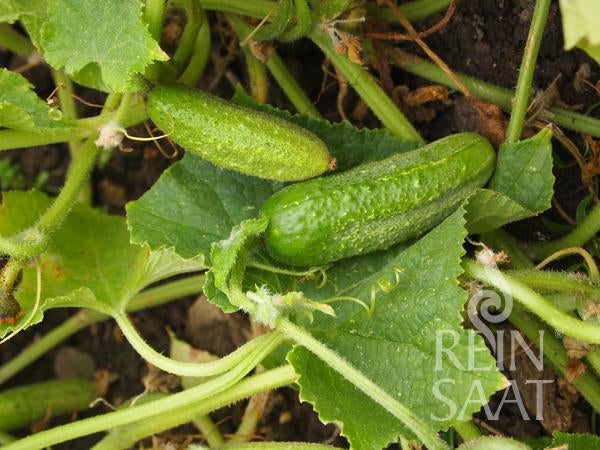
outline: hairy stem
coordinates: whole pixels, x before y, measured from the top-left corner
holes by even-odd
[[[1,46],[24,58],[28,58],[35,50],[35,48],[29,39],[25,36],[17,31],[7,23],[0,23],[0,46]]]
[[[187,21],[176,51],[172,59],[172,63],[179,71],[183,71],[187,64],[194,49],[197,36],[203,20],[197,0],[186,0],[184,4],[187,15]]]
[[[456,423],[453,427],[465,442],[470,440],[475,439],[481,436],[481,432],[473,422],[469,420],[469,421],[462,422]]]
[[[160,43],[161,34],[164,14],[166,4],[166,0],[147,0],[144,12],[144,19],[147,24],[148,22],[148,30],[152,37],[159,43]]]
[[[305,330],[295,325],[285,318],[279,318],[277,322],[276,328],[290,338],[316,355],[358,388],[406,425],[425,445],[429,450],[443,449],[447,448],[444,442],[438,437],[437,433],[418,417],[389,394],[346,361],[335,352],[313,337]]]
[[[201,25],[198,31],[194,45],[193,52],[186,68],[180,76],[178,82],[188,86],[195,87],[198,83],[204,71],[210,55],[211,41],[210,24],[205,13],[201,8],[199,12],[201,19]]]
[[[346,55],[339,54],[335,48],[329,36],[323,31],[315,28],[310,34],[311,39],[319,46],[332,63],[342,74],[379,119],[386,128],[399,137],[413,141],[423,142],[422,137],[387,95],[372,76],[359,64],[350,61]]]
[[[192,419],[192,422],[197,429],[201,432],[203,437],[207,442],[210,448],[217,448],[222,446],[226,443],[218,428],[212,420],[208,414],[204,415],[200,415]]]
[[[243,361],[253,352],[271,339],[273,333],[266,334],[258,337],[246,343],[230,354],[214,361],[203,363],[193,363],[178,361],[165,356],[158,352],[148,345],[135,329],[128,317],[117,313],[114,317],[122,332],[125,337],[135,350],[147,361],[166,372],[175,374],[180,376],[199,377],[205,377],[218,375],[227,372]]]
[[[94,310],[82,310],[77,313],[28,346],[12,359],[0,366],[0,385],[34,362],[41,356],[80,330],[94,323],[107,320],[111,317]],[[180,279],[144,291],[133,297],[126,307],[127,312],[133,312],[162,305],[173,300],[192,294],[199,293],[204,282],[204,274]]]
[[[537,59],[551,3],[551,0],[537,0],[535,6],[528,37],[521,64],[516,88],[510,120],[507,131],[507,135],[506,142],[511,143],[518,142],[521,138],[530,97],[534,73]]]
[[[456,90],[457,87],[444,71],[434,64],[421,58],[405,52],[396,47],[385,45],[386,55],[390,63],[412,74],[449,87]],[[472,95],[497,105],[506,111],[510,112],[512,107],[511,101],[512,91],[455,71],[455,73],[469,90]],[[600,138],[600,120],[560,108],[552,107],[547,112],[550,120],[562,127],[595,136]]]
[[[197,406],[201,401],[205,408],[208,405],[214,408],[228,404],[230,400],[229,396],[235,389],[234,385],[256,366],[265,357],[281,343],[282,339],[281,335],[274,333],[264,345],[258,348],[230,372],[208,381],[188,390],[158,400],[121,410],[81,420],[46,430],[26,437],[4,447],[5,450],[35,450],[71,440],[80,437],[140,421],[146,421],[153,417],[160,416],[160,423],[166,422],[170,417],[183,409]],[[210,400],[222,399],[227,398],[227,403],[217,402],[210,405]],[[193,412],[200,415],[209,411],[199,408]]]
[[[482,265],[469,259],[463,261],[463,267],[468,276],[488,284],[517,300],[524,306],[557,330],[567,335],[588,343],[600,344],[600,325],[582,321],[563,312],[552,303],[526,285],[506,274],[496,269]]]
[[[528,246],[532,254],[535,259],[543,259],[557,252],[570,247],[581,247],[590,240],[596,237],[600,229],[600,203],[597,203],[586,217],[568,234],[560,239],[554,241],[541,243],[529,243]]]

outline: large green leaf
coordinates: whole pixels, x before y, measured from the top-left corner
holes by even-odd
[[[42,132],[49,128],[64,127],[64,123],[50,118],[50,111],[47,103],[38,97],[33,90],[33,86],[21,75],[6,69],[0,69],[0,127],[37,132]]]
[[[564,45],[567,50],[577,46],[586,51],[591,57],[600,62],[600,29],[597,24],[600,23],[600,3],[596,0],[560,0],[560,6],[563,23]]]
[[[41,28],[47,17],[46,11],[47,9],[47,4],[46,0],[2,0],[0,3],[0,22],[13,22],[18,19],[20,19],[35,46],[39,48],[39,43],[41,35]]]
[[[374,310],[371,315],[354,302],[334,303],[337,318],[316,314],[314,324],[303,324],[318,338],[418,415],[438,429],[446,428],[457,421],[466,420],[485,403],[492,393],[506,386],[506,382],[496,369],[495,362],[481,338],[461,327],[463,310],[468,294],[458,287],[457,278],[462,272],[460,260],[464,252],[462,245],[465,237],[463,210],[459,210],[428,234],[406,249],[396,249],[342,261],[330,269],[325,287],[318,289],[313,281],[299,286],[308,298],[319,301],[342,296],[355,298],[369,305],[374,298]],[[287,356],[300,376],[301,398],[312,403],[323,421],[338,423],[354,448],[361,449],[383,448],[401,435],[412,438],[412,433],[397,420],[329,367],[302,347],[297,347]],[[449,346],[448,339],[457,339],[452,353],[456,360],[436,351],[438,338],[443,340],[445,349]],[[456,415],[451,415],[447,402],[453,402],[457,407]],[[475,363],[468,365],[470,355]]]
[[[57,307],[90,307],[108,313],[123,309],[126,304],[137,292],[153,282],[178,274],[202,269],[202,263],[197,259],[185,260],[171,251],[164,250],[153,252],[144,247],[131,244],[124,218],[119,216],[111,216],[82,205],[76,205],[73,211],[54,235],[49,248],[33,263],[24,270],[23,279],[15,295],[26,313],[16,327],[25,322],[37,323],[42,320],[44,310]],[[50,199],[40,192],[8,192],[3,194],[3,203],[0,209],[0,234],[10,236],[32,225],[50,203]],[[37,294],[37,264],[41,271],[40,305],[34,317],[30,319]],[[0,337],[14,327],[3,325],[0,329]]]
[[[239,174],[221,169],[188,152],[182,160],[176,163],[167,170],[149,191],[138,200],[127,204],[128,225],[131,231],[132,240],[137,243],[146,243],[153,249],[172,248],[185,258],[201,256],[208,260],[212,243],[228,238],[232,227],[247,219],[255,218],[261,206],[267,198],[280,188],[281,184]]]
[[[167,56],[160,48],[158,44],[150,35],[142,18],[142,3],[138,0],[104,0],[100,2],[93,0],[48,0],[48,18],[42,29],[41,45],[44,56],[50,65],[57,69],[63,69],[70,75],[88,80],[92,74],[95,84],[100,83],[95,78],[99,72],[103,84],[113,91],[123,92],[131,89],[135,81],[134,75],[143,73],[154,60],[167,60]]]
[[[600,439],[597,435],[585,434],[569,434],[571,433],[553,432],[552,448],[567,448],[570,450],[600,450]]]
[[[553,191],[554,177],[552,171],[552,156],[551,133],[549,129],[544,129],[532,138],[515,143],[502,145],[499,154],[495,172],[490,182],[491,189],[479,189],[466,201],[467,215],[467,227],[470,233],[477,233],[492,230],[508,223],[536,215],[550,207]]]

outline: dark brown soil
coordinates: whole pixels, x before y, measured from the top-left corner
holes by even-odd
[[[445,29],[426,39],[432,49],[454,69],[508,88],[514,87],[531,16],[532,1],[523,0],[459,0],[456,12]],[[147,372],[147,366],[125,341],[113,322],[104,322],[80,332],[60,345],[8,383],[5,387],[53,378],[55,358],[64,347],[73,347],[92,356],[97,368],[117,374],[118,378],[110,386],[106,399],[110,404],[117,404],[144,391],[142,379]],[[94,172],[92,179],[94,205],[112,213],[122,214],[126,203],[144,193],[173,161],[165,158],[153,146],[131,143],[132,153],[116,152],[107,164]],[[192,297],[159,308],[134,314],[135,324],[156,350],[168,352],[167,328],[196,345],[222,355],[234,346],[247,325],[239,316],[226,324],[217,323],[203,331],[207,339],[203,339],[189,326]],[[534,87],[545,91],[560,74],[557,84],[563,103],[587,108],[598,101],[598,96],[590,87],[578,92],[574,86],[575,75],[584,62],[591,66],[590,82],[596,83],[600,74],[597,66],[581,51],[564,52],[558,5],[554,2],[540,54]],[[258,432],[264,439],[318,441],[344,445],[344,440],[336,437],[335,426],[322,426],[308,405],[299,405],[295,391],[287,389],[274,395]],[[331,76],[323,84],[322,55],[310,42],[301,41],[292,45],[281,46],[279,50],[321,112],[332,121],[341,117],[336,105],[338,85]],[[19,165],[26,181],[26,188],[32,187],[41,172],[48,173],[44,189],[54,195],[61,186],[69,159],[66,145],[53,145],[46,147],[8,152],[0,155]],[[230,38],[221,27],[214,35],[213,58],[200,85],[226,97],[232,93],[234,80],[245,81],[244,65],[239,53],[234,54],[224,71],[218,68],[228,59]],[[473,126],[464,117],[458,101],[447,104],[436,102],[427,105],[433,117],[416,125],[429,141]],[[574,216],[578,204],[587,193],[581,182],[578,167],[556,170],[556,198],[569,215]],[[30,342],[70,316],[71,311],[49,311],[44,322],[0,348],[0,363],[7,361]],[[522,420],[517,410],[507,408],[498,422],[489,423],[489,428],[517,436],[540,436],[546,432],[539,422]],[[362,108],[360,100],[350,89],[344,101],[344,109],[349,119],[359,126],[378,126],[377,120]],[[534,239],[552,234],[538,218],[511,226],[510,230],[521,239]],[[243,412],[243,403],[213,414],[223,433],[232,433]],[[48,69],[39,67],[25,72],[43,98],[49,95],[53,87]],[[391,74],[394,86],[405,85],[410,89],[432,84],[392,69]],[[0,65],[14,69],[23,64],[22,60],[0,50]],[[98,437],[89,437],[56,448],[87,449]],[[270,102],[283,107],[291,107],[273,83]],[[589,422],[590,409],[583,401],[575,403],[577,418]],[[90,102],[100,102],[103,96],[79,87],[78,94]],[[565,162],[573,161],[568,152],[556,144],[556,151]],[[424,29],[441,19],[439,14],[416,27]],[[559,223],[565,222],[555,211],[549,211],[546,216]],[[93,108],[81,106],[81,113],[88,116],[97,112]],[[107,407],[101,404],[87,415],[107,411]],[[421,53],[415,45],[403,44],[408,51]],[[193,433],[192,429],[183,427],[173,433]],[[451,94],[451,100],[459,100],[460,94]],[[578,144],[579,136],[569,134]],[[217,23],[217,17],[211,14],[211,21]],[[61,422],[56,420],[46,425],[51,426]],[[134,130],[142,136],[144,129]]]

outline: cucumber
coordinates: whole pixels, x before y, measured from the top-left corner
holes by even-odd
[[[41,419],[53,417],[87,409],[91,403],[101,395],[94,382],[81,379],[62,379],[25,385],[13,388],[0,392],[0,430],[9,431],[21,428]]]
[[[279,118],[260,112],[241,107],[199,90],[179,85],[154,87],[148,94],[147,106],[149,115],[155,124],[186,150],[195,153],[218,166],[245,174],[278,181],[294,181],[303,180],[323,174],[329,168],[333,161],[329,154],[326,146],[318,137],[306,130]]]
[[[485,138],[472,133],[460,133],[442,139],[411,152],[397,154],[383,160],[362,165],[346,172],[289,186],[271,196],[262,207],[262,213],[270,220],[264,239],[269,253],[279,262],[294,266],[318,265],[361,254],[383,249],[423,234],[447,217],[475,189],[484,185],[493,171],[495,156],[493,148]]]

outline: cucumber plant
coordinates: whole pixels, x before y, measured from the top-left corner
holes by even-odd
[[[470,418],[508,383],[482,338],[462,324],[468,286],[481,283],[517,301],[508,319],[528,338],[549,350],[544,354],[559,376],[570,376],[567,351],[551,330],[591,345],[600,345],[600,327],[587,313],[600,297],[598,267],[585,246],[600,229],[600,208],[596,205],[568,234],[553,242],[520,243],[501,229],[502,225],[539,214],[550,207],[553,194],[552,133],[548,127],[523,140],[537,56],[551,1],[537,0],[515,93],[470,78],[460,77],[473,93],[512,111],[506,141],[496,153],[485,137],[463,132],[427,144],[366,68],[339,51],[340,24],[355,23],[359,14],[396,24],[392,10],[345,0],[250,0],[241,2],[134,0],[57,0],[35,3],[12,0],[0,6],[0,43],[34,65],[42,56],[53,72],[59,99],[41,100],[25,77],[7,69],[0,70],[0,151],[65,142],[72,156],[64,185],[54,200],[39,192],[3,192],[0,214],[0,252],[7,258],[0,272],[0,337],[4,346],[17,333],[42,321],[47,309],[75,307],[85,308],[0,367],[0,385],[73,333],[94,322],[113,319],[130,345],[151,365],[184,378],[184,391],[135,399],[120,409],[15,438],[7,433],[50,415],[82,410],[97,393],[91,383],[74,380],[23,386],[0,392],[0,441],[8,449],[38,449],[108,430],[96,448],[124,448],[147,436],[191,421],[203,432],[217,433],[209,443],[215,449],[227,442],[208,414],[243,398],[283,386],[297,386],[301,398],[313,404],[323,421],[337,423],[353,449],[376,449],[400,441],[403,447],[422,444],[433,450],[449,447],[454,429],[466,443],[462,448],[530,448],[511,439],[485,438]],[[137,331],[127,313],[200,292],[227,313],[241,310],[268,330],[226,356],[200,362],[166,356],[152,348]],[[84,193],[95,164],[135,136],[126,129],[150,119],[158,128],[168,137],[186,151],[141,198],[128,204],[126,217],[109,215],[91,207]],[[272,46],[305,38],[316,44],[382,123],[384,129],[357,129],[347,122],[333,124],[324,119]],[[211,20],[222,12],[255,64],[265,64],[300,115],[255,102],[240,91],[229,101],[197,88],[210,55]],[[572,383],[594,410],[600,412],[600,355],[594,346],[584,356],[589,369]],[[187,19],[177,46],[170,57],[160,46],[163,24],[169,8],[182,8]],[[73,82],[107,94],[101,113],[83,118],[77,115]],[[398,49],[387,47],[392,62],[412,73],[452,86],[453,81],[437,66],[422,60],[393,58]],[[600,121],[585,115],[551,107],[556,124],[600,137]],[[409,20],[421,19],[452,5],[450,0],[414,0],[398,7]],[[548,261],[573,253],[585,256],[587,275],[540,270]],[[591,447],[597,438],[556,433],[551,444]],[[300,443],[231,444],[226,448],[332,448]],[[466,255],[465,244],[468,234],[490,245],[474,259]],[[459,351],[436,354],[437,335],[451,334]],[[500,251],[510,255],[511,271],[497,269]],[[448,404],[463,406],[456,414],[448,414]],[[274,368],[249,374],[260,364]],[[472,386],[478,386],[479,398],[472,398]],[[365,38],[365,53],[374,51]],[[352,29],[360,41],[361,26]],[[245,422],[236,435],[252,426]],[[264,90],[253,91],[264,101]]]

